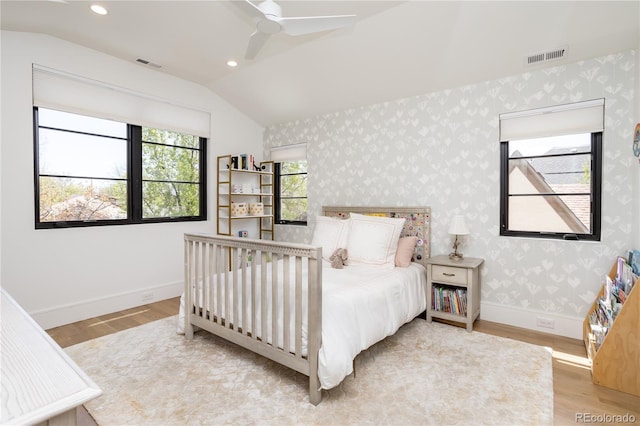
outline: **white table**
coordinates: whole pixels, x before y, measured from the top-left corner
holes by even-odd
[[[62,349],[21,307],[5,290],[1,288],[0,311],[0,396],[1,400],[0,425],[27,424],[76,425],[76,407],[102,394],[101,390],[68,356]]]

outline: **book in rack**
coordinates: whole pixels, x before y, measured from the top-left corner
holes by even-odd
[[[631,274],[631,268],[624,258],[618,258],[614,263],[609,274],[583,322],[583,338],[588,356],[591,361],[592,381],[596,384],[638,396],[640,396],[640,293],[638,276]]]

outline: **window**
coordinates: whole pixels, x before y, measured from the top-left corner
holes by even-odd
[[[519,114],[512,123],[503,123],[513,117],[501,117],[501,173],[500,234],[506,236],[538,237],[575,240],[600,240],[600,210],[602,155],[602,130],[603,102],[595,104],[601,108],[594,115],[601,122],[595,125],[571,125],[567,115],[562,113],[568,111],[572,114],[584,113],[594,104],[565,106],[559,110]],[[591,131],[575,131],[583,129]]]
[[[275,174],[275,219],[277,224],[291,224],[306,225],[307,221],[307,160],[297,160],[295,161],[285,161],[279,162],[274,164]]]
[[[142,127],[142,218],[147,219],[189,217],[201,217],[200,212],[205,209],[204,197],[206,192],[201,189],[201,182],[206,182],[206,178],[200,174],[200,166],[205,166],[205,157],[201,156],[204,150],[205,142],[198,137],[164,130]]]
[[[43,108],[34,107],[36,228],[46,228],[175,221],[206,220],[206,139],[185,134]]]

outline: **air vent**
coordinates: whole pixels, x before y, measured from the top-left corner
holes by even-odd
[[[161,68],[162,66],[158,64],[142,58],[137,58],[136,61],[137,62],[141,64],[156,68]]]
[[[525,60],[526,65],[530,65],[557,60],[564,58],[568,55],[568,47],[563,47],[557,49],[544,52],[537,53],[527,56]]]

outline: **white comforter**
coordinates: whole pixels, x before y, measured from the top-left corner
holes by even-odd
[[[426,308],[426,274],[423,266],[415,263],[406,268],[385,269],[358,265],[349,265],[342,269],[332,269],[328,262],[323,261],[322,344],[319,355],[318,376],[323,389],[333,388],[352,372],[353,362],[358,353],[397,331],[402,325],[414,318]],[[181,300],[178,328],[178,333],[184,333],[184,320],[183,301]],[[306,353],[306,333],[303,333],[303,352]],[[306,319],[302,327],[306,329]],[[271,340],[270,331],[267,339]]]

